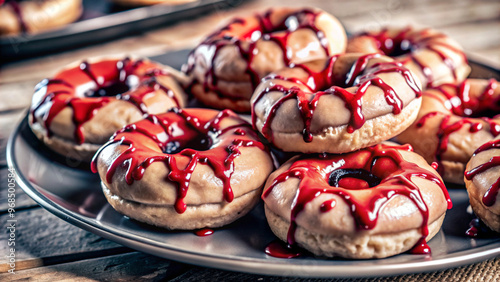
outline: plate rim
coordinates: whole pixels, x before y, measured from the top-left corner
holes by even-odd
[[[353,260],[354,264],[344,265],[337,265],[334,260],[326,265],[290,263],[294,260],[266,260],[226,255],[201,254],[186,250],[178,249],[160,244],[154,240],[128,233],[124,233],[115,228],[101,224],[98,220],[89,218],[83,215],[69,210],[52,201],[45,196],[22,174],[15,156],[16,140],[21,137],[20,132],[29,112],[27,112],[26,116],[18,123],[9,138],[6,149],[6,157],[8,168],[14,168],[17,185],[29,196],[42,207],[63,220],[83,229],[136,250],[164,258],[197,265],[231,271],[236,271],[259,275],[275,275],[285,277],[349,278],[379,277],[429,272],[462,266],[486,260],[500,255],[500,242],[495,242],[476,248],[445,255],[437,259],[422,259],[411,262],[384,264],[362,264],[363,260]],[[498,73],[500,70],[481,62],[471,61],[476,64]],[[363,271],[359,271],[361,262]]]

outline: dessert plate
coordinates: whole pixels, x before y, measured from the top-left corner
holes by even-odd
[[[472,217],[467,211],[468,197],[464,187],[454,186],[449,188],[454,207],[448,212],[441,231],[428,243],[432,250],[432,255],[421,255],[403,254],[383,259],[369,260],[326,259],[307,255],[292,259],[280,259],[265,255],[264,248],[276,238],[268,227],[265,219],[262,205],[257,206],[253,211],[233,224],[216,230],[211,236],[199,237],[192,232],[169,231],[142,224],[117,213],[106,201],[100,189],[99,177],[88,170],[88,164],[83,164],[71,159],[56,156],[41,144],[31,132],[25,118],[18,126],[10,138],[7,150],[7,161],[17,172],[18,185],[31,197],[43,207],[62,219],[91,232],[129,247],[161,257],[187,263],[227,270],[269,275],[309,277],[364,277],[385,276],[439,270],[474,263],[500,255],[500,237],[494,235],[485,238],[473,239],[466,236],[465,232]],[[482,64],[471,62],[474,77],[500,77],[500,71]],[[154,58],[155,60],[175,66],[171,60],[188,55],[185,50]]]
[[[93,0],[83,0],[83,13],[79,20],[64,27],[35,34],[24,34],[13,36],[6,36],[0,37],[0,61],[10,61],[27,58],[37,55],[52,53],[95,43],[105,42],[111,39],[140,33],[153,28],[160,27],[220,10],[237,6],[247,0],[193,0],[175,5],[161,5],[127,8],[112,4],[111,1]]]

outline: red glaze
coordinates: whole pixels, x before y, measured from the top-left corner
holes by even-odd
[[[427,243],[425,239],[425,237],[422,237],[417,243],[410,251],[413,254],[431,254],[431,250]]]
[[[243,99],[242,98],[230,97],[223,94],[217,87],[217,77],[214,69],[215,65],[215,61],[220,50],[224,47],[232,45],[236,46],[241,57],[247,62],[246,69],[246,73],[250,78],[254,90],[260,82],[261,78],[257,71],[252,66],[253,59],[257,52],[257,40],[273,41],[282,50],[284,65],[291,65],[291,60],[288,50],[288,38],[291,33],[299,29],[309,29],[315,32],[327,56],[330,55],[324,33],[314,24],[318,13],[312,10],[304,9],[291,14],[281,22],[275,24],[271,21],[272,9],[263,14],[256,14],[259,24],[255,26],[247,27],[245,19],[235,19],[226,26],[206,38],[200,45],[209,45],[213,54],[209,67],[205,74],[203,85],[205,92],[212,91],[222,97],[235,100]],[[188,62],[187,73],[191,72],[194,67],[194,50],[190,55]],[[289,19],[298,19],[298,27],[288,25]],[[247,29],[242,34],[238,34],[242,27]],[[191,87],[199,81],[193,80]]]
[[[287,88],[279,84],[263,89],[254,101],[251,107],[254,107],[262,97],[268,93],[275,91],[284,92],[285,95],[273,104],[263,125],[262,132],[264,137],[268,139],[272,139],[271,126],[272,122],[279,107],[287,100],[294,99],[298,100],[298,107],[304,124],[303,135],[304,142],[312,142],[313,137],[310,128],[316,107],[321,96],[326,95],[333,95],[338,97],[344,101],[346,109],[351,112],[351,116],[347,129],[347,133],[352,133],[363,126],[365,122],[365,118],[362,112],[362,98],[365,94],[369,86],[376,86],[383,90],[386,102],[393,107],[393,114],[399,114],[403,108],[403,104],[397,93],[392,88],[376,75],[383,73],[396,72],[401,74],[405,79],[407,84],[412,88],[415,93],[416,97],[420,97],[421,93],[410,72],[399,63],[389,62],[376,64],[371,67],[374,71],[363,76],[363,73],[366,69],[368,60],[380,56],[377,54],[368,54],[358,58],[345,78],[335,79],[333,72],[336,62],[339,56],[332,56],[327,60],[325,68],[319,72],[315,72],[303,64],[294,66],[303,69],[308,75],[307,79],[289,78],[285,80],[292,81],[301,81],[301,85],[306,85],[312,92],[306,92],[295,86],[291,88]],[[339,86],[351,87],[355,80],[360,81],[354,86],[358,86],[355,93],[351,93]],[[255,129],[257,120],[255,113],[255,109],[252,109],[252,123]],[[281,77],[271,76],[263,79],[267,80]],[[310,101],[309,97],[312,95],[314,96]]]
[[[454,114],[465,117],[471,116],[474,117],[479,117],[487,115],[488,113],[492,113],[492,115],[497,115],[500,110],[500,97],[493,97],[495,91],[498,86],[498,82],[494,79],[490,79],[488,85],[484,90],[482,94],[476,97],[470,95],[470,80],[465,80],[459,84],[444,84],[432,88],[441,92],[450,102],[451,109]]]
[[[200,237],[204,237],[212,235],[214,232],[214,230],[213,229],[205,228],[203,229],[197,230],[196,229],[195,234]]]
[[[273,241],[266,246],[265,251],[267,255],[279,258],[283,258],[288,259],[298,257],[303,254],[298,249],[283,242],[279,240],[275,240],[277,241]]]
[[[27,26],[25,21],[19,4],[18,1],[11,0],[7,0],[6,2],[5,0],[5,4],[10,5],[14,13],[15,14],[19,24],[19,26],[21,33],[25,33],[28,31]],[[4,4],[3,2],[0,4]]]
[[[477,115],[489,111],[495,112],[500,110],[498,104],[500,101],[500,97],[496,97],[493,101],[493,92],[496,88],[498,83],[496,80],[492,79],[481,95],[474,99],[469,93],[470,88],[468,79],[458,85],[448,84],[444,84],[440,86],[432,88],[443,94],[440,95],[435,92],[425,92],[422,94],[426,97],[436,99],[441,101],[444,95],[447,101],[445,103],[450,106],[453,114],[465,117],[455,122],[450,122],[451,116],[443,112],[430,112],[420,118],[416,123],[417,128],[423,127],[428,119],[439,115],[444,116],[437,131],[438,145],[435,154],[436,160],[440,165],[442,156],[446,151],[448,147],[449,137],[452,133],[458,131],[465,125],[470,125],[469,132],[474,133],[479,131],[483,128],[483,124],[476,120],[467,117]],[[490,133],[495,137],[500,134],[500,124],[489,118],[483,116],[482,120],[488,124]],[[442,173],[443,166],[439,165],[439,172]]]
[[[41,120],[47,130],[48,136],[52,135],[50,128],[53,119],[64,109],[68,107],[72,109],[75,128],[74,134],[76,143],[81,144],[86,140],[81,127],[92,118],[99,109],[115,99],[123,100],[134,104],[143,114],[147,114],[147,108],[144,103],[146,96],[156,90],[161,89],[180,106],[178,101],[171,91],[158,83],[153,75],[138,75],[149,69],[155,69],[156,65],[141,60],[133,61],[126,58],[122,60],[107,60],[90,64],[84,61],[77,67],[63,70],[52,79],[46,79],[39,83],[35,89],[34,102],[31,108],[32,121]],[[93,87],[85,93],[78,93],[77,89],[87,83],[92,83]],[[132,85],[128,80],[133,76],[138,78],[138,85]],[[138,91],[132,91],[137,87]]]
[[[457,78],[456,67],[451,58],[443,50],[447,49],[460,55],[465,63],[467,59],[463,51],[449,44],[442,41],[446,36],[446,35],[440,33],[432,34],[430,29],[424,29],[418,32],[414,32],[412,28],[409,27],[402,30],[398,33],[392,36],[389,35],[389,29],[384,29],[377,33],[368,33],[363,35],[371,37],[376,43],[381,52],[386,55],[393,57],[404,55],[409,53],[409,56],[400,61],[405,63],[411,60],[417,64],[421,69],[428,82],[427,87],[430,87],[435,82],[430,68],[423,62],[417,59],[413,54],[413,50],[421,49],[425,48],[432,51],[437,54],[448,67],[455,78]]]
[[[493,156],[489,161],[474,168],[470,170],[465,172],[465,177],[467,180],[471,180],[478,174],[495,167],[500,166],[500,156]],[[483,196],[482,201],[485,206],[492,206],[495,204],[497,196],[499,192],[500,188],[500,176],[489,188]],[[476,150],[474,154],[475,154],[495,148],[500,148],[500,140],[496,139],[498,140],[493,140],[484,144]]]
[[[295,161],[286,172],[276,177],[271,185],[263,194],[263,200],[269,195],[276,185],[283,182],[292,177],[300,179],[297,196],[291,208],[290,224],[287,241],[291,245],[295,244],[295,232],[297,227],[296,218],[303,210],[306,204],[323,194],[333,194],[342,198],[351,208],[351,213],[359,230],[370,230],[376,226],[379,212],[384,203],[396,195],[404,196],[411,200],[419,210],[423,218],[421,229],[422,236],[414,251],[420,251],[420,246],[424,246],[428,231],[428,210],[419,189],[412,181],[411,177],[419,177],[434,182],[441,188],[448,203],[449,210],[452,206],[448,193],[442,181],[432,173],[414,164],[404,160],[398,150],[412,151],[411,146],[391,146],[380,144],[378,145],[347,154],[337,155],[322,154],[316,157],[304,156]],[[346,169],[364,172],[380,179],[380,184],[361,189],[370,189],[371,197],[357,198],[352,194],[350,190],[360,190],[359,187],[338,187],[332,186],[331,174],[340,169]],[[321,209],[333,205],[329,200],[321,205]],[[334,165],[335,169],[331,171]]]
[[[169,171],[166,181],[177,183],[178,188],[175,208],[178,213],[182,213],[187,209],[184,200],[188,190],[192,173],[198,164],[208,165],[213,169],[214,173],[223,183],[223,199],[228,202],[232,201],[234,197],[230,182],[234,169],[234,159],[241,155],[240,148],[245,147],[256,147],[262,150],[266,150],[265,146],[260,142],[248,123],[229,110],[222,111],[214,117],[214,111],[204,110],[197,113],[194,109],[187,111],[174,108],[170,112],[160,115],[150,115],[145,120],[129,125],[118,131],[112,139],[97,152],[91,165],[92,172],[97,172],[97,157],[101,151],[110,144],[118,143],[127,147],[113,162],[106,173],[106,182],[111,183],[116,170],[123,166],[128,166],[125,176],[126,182],[130,185],[135,181],[141,180],[148,166],[155,162],[162,162],[168,167]],[[223,119],[238,120],[238,124],[224,128],[219,125]],[[158,146],[157,151],[143,144],[142,138],[152,139]]]

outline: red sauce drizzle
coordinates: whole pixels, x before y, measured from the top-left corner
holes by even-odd
[[[208,165],[214,170],[214,175],[223,182],[223,199],[230,203],[234,197],[230,182],[234,169],[234,160],[241,154],[240,147],[256,147],[262,150],[266,150],[265,146],[257,140],[256,134],[251,130],[250,125],[229,110],[225,110],[209,120],[202,115],[194,115],[187,111],[175,108],[168,113],[156,116],[152,115],[140,122],[126,126],[115,134],[109,142],[100,149],[101,150],[110,144],[118,143],[127,147],[113,162],[106,173],[106,181],[112,184],[113,177],[117,169],[124,166],[128,167],[125,176],[126,183],[130,184],[142,178],[148,166],[155,162],[163,162],[169,170],[166,180],[177,183],[177,198],[175,204],[175,208],[178,213],[182,213],[187,209],[184,200],[187,193],[192,174],[198,164]],[[142,138],[152,139],[163,152],[158,152],[143,144]],[[223,128],[219,124],[226,118],[237,120],[238,124]],[[91,166],[92,171],[97,172],[95,156]],[[176,149],[171,149],[173,145]]]
[[[213,229],[205,228],[203,229],[197,230],[196,229],[195,234],[200,237],[204,237],[212,235],[214,232],[214,230]]]
[[[268,244],[265,249],[265,252],[267,255],[279,258],[283,258],[288,259],[298,257],[303,254],[301,252],[298,248],[286,244],[279,240],[275,240]]]
[[[472,238],[483,237],[493,236],[497,236],[495,233],[478,218],[473,218],[469,224],[469,229],[464,233],[468,236]]]
[[[372,34],[365,33],[364,35],[372,37],[375,41],[379,49],[385,54],[389,56],[398,57],[409,53],[409,55],[401,58],[401,62],[406,63],[412,60],[420,67],[427,81],[427,87],[431,87],[434,82],[434,77],[431,69],[423,62],[422,62],[415,57],[412,52],[418,49],[427,49],[437,54],[450,70],[455,79],[457,79],[457,70],[454,62],[444,49],[450,51],[461,56],[463,61],[467,63],[467,59],[463,51],[456,47],[446,42],[446,35],[439,33],[433,34],[430,29],[426,29],[416,32],[411,28],[407,28],[403,29],[398,33],[392,36],[389,35],[389,31],[387,28],[382,30],[378,33]]]
[[[315,110],[319,100],[324,95],[335,95],[344,101],[346,107],[351,113],[351,117],[347,127],[347,132],[352,133],[363,126],[365,122],[365,118],[362,112],[362,98],[366,92],[369,86],[376,86],[383,90],[386,102],[393,108],[393,114],[399,114],[403,107],[403,103],[393,88],[376,76],[381,73],[396,72],[400,73],[415,93],[416,97],[420,97],[421,93],[410,72],[399,63],[387,62],[389,63],[378,63],[372,66],[374,71],[366,75],[361,76],[365,70],[369,59],[379,56],[375,54],[367,54],[359,57],[352,67],[346,78],[336,82],[333,73],[333,68],[339,56],[334,56],[329,58],[324,69],[319,72],[315,72],[304,65],[296,65],[308,73],[308,78],[302,81],[302,85],[306,84],[313,91],[319,91],[315,93],[306,92],[295,86],[288,88],[278,84],[264,89],[259,93],[253,104],[253,108],[267,93],[276,91],[285,93],[280,99],[273,104],[263,125],[262,132],[263,136],[268,139],[272,140],[271,127],[272,122],[279,107],[286,101],[292,99],[296,99],[301,116],[304,123],[303,138],[304,142],[311,142],[313,139],[313,135],[310,129]],[[350,86],[357,78],[359,81],[355,93],[351,93],[343,88],[335,85]],[[254,108],[252,111],[252,123],[255,128],[257,120]],[[317,90],[329,88],[323,92]],[[290,81],[296,80],[295,79],[286,79]]]
[[[358,230],[370,230],[376,226],[379,212],[384,203],[396,195],[404,196],[411,200],[419,210],[422,216],[421,234],[423,235],[413,251],[427,253],[425,246],[425,239],[428,234],[428,220],[429,212],[418,187],[411,181],[412,177],[418,177],[431,181],[440,187],[448,203],[449,210],[452,206],[447,190],[442,181],[432,173],[415,164],[404,161],[398,150],[412,151],[411,146],[391,146],[380,144],[378,145],[343,155],[330,155],[324,154],[312,159],[310,155],[301,158],[294,162],[288,170],[275,178],[272,184],[263,194],[263,200],[267,197],[277,184],[284,182],[291,177],[298,178],[300,182],[296,198],[291,208],[291,220],[287,239],[287,243],[291,245],[295,244],[295,233],[297,226],[296,219],[308,203],[322,194],[330,194],[340,196],[351,208],[351,212]],[[363,188],[363,190],[372,189],[370,198],[355,198],[350,190],[361,190],[357,187],[336,187],[331,185],[330,174],[339,169],[352,169],[367,172],[380,179],[380,184],[372,187]],[[330,202],[326,202],[321,206],[332,206]]]
[[[492,79],[482,93],[477,99],[473,99],[470,93],[470,82],[467,80],[457,85],[449,84],[444,84],[440,86],[432,88],[442,94],[442,96],[434,92],[424,92],[425,97],[441,100],[444,95],[451,106],[451,110],[454,114],[465,117],[474,115],[477,113],[483,113],[488,109],[496,112],[500,98],[496,96],[494,102],[492,96],[498,82]],[[450,122],[451,116],[441,112],[429,112],[418,120],[416,124],[417,129],[423,127],[428,119],[432,118],[439,115],[443,117],[438,129],[437,135],[438,139],[438,145],[435,152],[436,161],[441,164],[442,156],[447,151],[450,135],[459,130],[466,125],[470,125],[469,132],[474,133],[483,129],[484,123],[488,124],[489,130],[492,135],[496,137],[500,134],[500,125],[495,121],[489,118],[484,117],[479,120],[468,118],[464,118],[454,122]],[[439,172],[443,174],[443,166],[439,165]]]
[[[478,174],[484,172],[489,169],[495,167],[500,166],[500,156],[493,156],[489,161],[474,168],[470,170],[465,172],[465,177],[467,180],[471,180]],[[489,188],[484,195],[482,199],[483,204],[488,207],[492,206],[495,204],[497,196],[499,192],[500,188],[500,178],[498,178]],[[478,154],[478,153],[492,149],[496,149],[500,148],[500,140],[493,140],[484,144],[476,150],[474,154]]]
[[[246,24],[246,20],[239,18],[235,19],[226,26],[206,38],[200,45],[208,45],[212,54],[208,69],[204,75],[203,87],[205,92],[211,91],[222,97],[229,98],[235,100],[239,100],[242,98],[228,97],[217,87],[218,78],[215,72],[215,61],[220,50],[224,47],[233,45],[237,47],[240,55],[247,63],[245,72],[249,77],[253,90],[260,83],[261,77],[257,71],[252,67],[253,58],[257,53],[257,40],[273,41],[281,50],[283,54],[283,61],[285,65],[291,65],[291,55],[287,47],[289,35],[297,29],[309,29],[316,33],[317,37],[327,56],[329,55],[328,43],[322,31],[316,26],[315,21],[319,13],[312,10],[304,9],[291,14],[281,22],[275,24],[270,20],[273,12],[271,9],[262,15],[260,14],[255,15],[259,23],[258,25],[250,29],[244,34],[236,36],[234,27]],[[187,74],[193,70],[195,60],[194,49],[188,60],[188,66],[186,70]],[[297,19],[298,23],[297,27],[288,26],[288,21],[293,18]],[[200,81],[194,79],[189,88]]]
[[[74,138],[76,143],[81,144],[86,140],[83,131],[83,125],[93,117],[99,108],[104,106],[114,99],[124,100],[136,106],[143,114],[147,114],[147,108],[144,103],[144,99],[155,90],[162,89],[179,107],[179,102],[170,90],[157,82],[155,77],[147,76],[139,77],[139,85],[131,91],[127,81],[130,76],[136,76],[140,69],[150,67],[141,60],[132,61],[128,58],[118,61],[110,60],[92,64],[84,61],[78,67],[62,71],[53,79],[46,79],[37,85],[34,96],[40,101],[32,106],[31,113],[34,121],[41,119],[49,137],[53,134],[50,128],[52,121],[63,109],[70,107],[73,112],[73,122],[75,126]],[[92,81],[96,87],[83,95],[76,93],[78,87]]]

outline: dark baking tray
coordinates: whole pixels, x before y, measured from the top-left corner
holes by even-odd
[[[127,9],[103,0],[83,0],[84,12],[79,20],[60,29],[32,35],[28,34],[0,38],[0,62],[7,62],[70,49],[83,46],[107,41],[119,37],[136,34],[152,28],[163,26],[210,13],[218,10],[227,9],[238,5],[248,0],[199,0],[179,5],[159,5]]]

